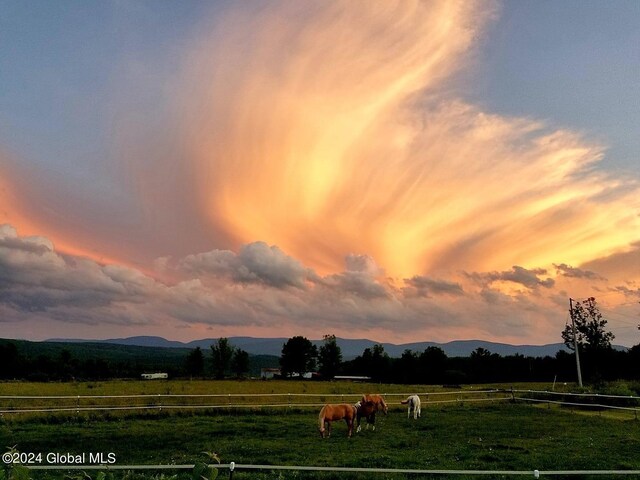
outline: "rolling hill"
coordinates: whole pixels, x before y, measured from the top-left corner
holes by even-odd
[[[404,344],[381,343],[386,353],[393,357],[400,357],[404,351],[408,349],[416,352],[420,352],[432,346],[441,348],[449,357],[468,357],[476,348],[483,348],[491,352],[504,356],[518,354],[534,357],[554,356],[560,350],[567,350],[563,343],[540,345],[515,345],[477,340],[457,340],[445,343],[427,342],[419,342]],[[219,339],[209,338],[184,343],[154,336],[138,336],[134,337],[98,340],[64,339],[51,339],[46,342],[85,343],[92,343],[175,349],[192,349],[198,347],[206,350]],[[265,355],[280,356],[283,344],[289,339],[284,337],[272,338],[240,337],[229,337],[230,343],[235,347],[243,349],[252,355]],[[342,350],[343,358],[347,360],[362,354],[365,348],[370,348],[378,342],[366,339],[349,339],[337,338],[338,344]],[[322,340],[311,340],[318,346],[322,344]]]

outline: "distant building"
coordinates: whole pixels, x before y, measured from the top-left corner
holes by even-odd
[[[367,376],[353,376],[339,375],[335,375],[337,376],[333,377],[334,380],[343,381],[363,382],[372,380],[371,379],[371,377]]]
[[[142,374],[141,375],[142,379],[150,380],[157,379],[167,379],[169,374],[165,373],[144,373]]]
[[[261,378],[265,380],[268,379],[272,379],[276,377],[280,377],[281,375],[281,370],[277,368],[261,368]]]

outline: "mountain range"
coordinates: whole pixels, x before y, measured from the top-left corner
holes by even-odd
[[[342,351],[343,359],[347,360],[352,359],[362,354],[365,348],[370,348],[379,343],[383,346],[386,353],[392,357],[400,357],[405,350],[420,352],[431,346],[440,348],[450,357],[465,357],[478,348],[483,348],[491,352],[504,356],[519,354],[534,357],[555,356],[559,350],[567,350],[564,344],[560,343],[541,345],[515,345],[477,340],[458,340],[445,343],[423,342],[400,344],[377,342],[366,339],[351,339],[337,338],[337,342]],[[218,338],[212,338],[183,342],[168,340],[164,338],[155,336],[136,336],[132,337],[108,339],[103,340],[73,339],[64,339],[58,338],[47,340],[49,342],[97,343],[136,346],[172,348],[194,348],[199,347],[206,350],[213,344],[217,342]],[[229,341],[232,346],[242,349],[253,355],[269,355],[280,356],[284,344],[289,339],[284,337],[277,338],[229,337]],[[317,346],[321,346],[324,340],[310,340]],[[625,347],[614,347],[623,349]]]

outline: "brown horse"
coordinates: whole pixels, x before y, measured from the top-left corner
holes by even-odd
[[[353,405],[347,404],[326,404],[321,410],[319,414],[319,428],[321,437],[325,438],[325,426],[327,433],[327,437],[330,437],[331,431],[331,422],[344,419],[348,427],[347,437],[351,437],[353,430],[354,422],[356,415],[356,409]]]
[[[361,432],[361,420],[363,417],[367,420],[367,429],[369,424],[373,425],[373,430],[375,430],[375,413],[381,410],[386,415],[388,411],[388,407],[382,396],[377,394],[364,394],[361,400],[356,405],[357,412],[356,416],[357,422],[357,432]]]

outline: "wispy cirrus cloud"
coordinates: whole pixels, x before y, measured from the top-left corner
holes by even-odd
[[[638,230],[638,184],[597,170],[606,149],[567,129],[552,130],[539,120],[495,115],[465,101],[448,88],[449,80],[468,63],[475,44],[498,10],[495,6],[470,2],[393,2],[363,10],[356,4],[338,2],[311,6],[285,2],[257,10],[249,6],[229,9],[195,37],[180,77],[174,80],[176,118],[181,119],[171,135],[178,137],[150,170],[136,138],[135,155],[125,156],[127,174],[136,179],[137,195],[148,205],[165,205],[166,189],[176,189],[170,197],[191,198],[190,208],[206,221],[218,242],[234,245],[263,241],[280,247],[323,274],[340,271],[347,252],[367,252],[394,278],[472,270],[506,270],[512,265],[549,267],[559,259],[575,266],[629,247]],[[188,158],[173,186],[161,182],[176,165],[174,158]],[[331,48],[335,38],[341,38],[340,48]]]

